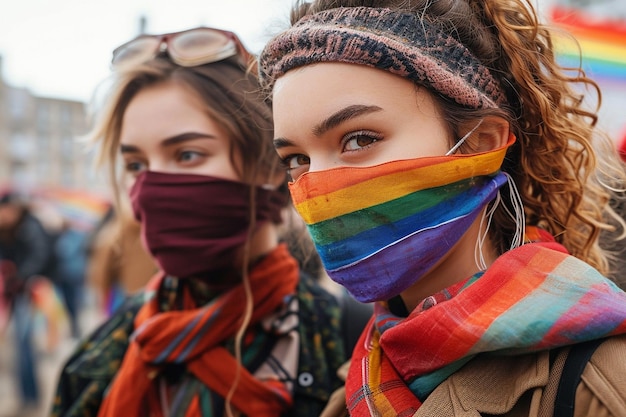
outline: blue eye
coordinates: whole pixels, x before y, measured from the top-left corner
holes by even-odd
[[[147,169],[147,167],[145,163],[137,161],[127,161],[125,164],[124,168],[126,172],[133,173],[138,173]]]
[[[194,160],[201,155],[199,154],[201,153],[194,151],[181,151],[179,155],[179,160],[185,162],[193,161]]]

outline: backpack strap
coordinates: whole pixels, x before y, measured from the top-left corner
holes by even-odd
[[[574,407],[576,390],[580,382],[582,373],[591,357],[597,348],[606,339],[597,339],[573,345],[570,350],[566,359],[559,383],[555,401],[554,416],[565,417],[574,417]]]

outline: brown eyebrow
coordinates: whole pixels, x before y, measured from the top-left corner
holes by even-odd
[[[383,110],[379,106],[356,105],[350,105],[336,112],[315,126],[312,130],[315,136],[321,136],[329,130],[349,120],[362,115]]]
[[[161,142],[161,146],[165,147],[193,140],[206,138],[207,139],[215,139],[214,135],[196,132],[187,132],[182,134],[167,138]],[[136,153],[140,151],[136,146],[132,145],[128,145],[120,144],[120,151],[122,154],[127,153]]]
[[[273,141],[273,142],[275,149],[280,149],[286,147],[293,146],[293,142],[285,138],[275,138]]]
[[[140,150],[136,147],[137,146],[120,144],[120,151],[122,154],[129,153],[138,153],[139,151]]]
[[[329,130],[351,119],[367,114],[384,110],[381,107],[372,105],[371,106],[365,105],[350,105],[334,113],[313,127],[312,131],[314,135],[319,137]],[[278,149],[293,145],[291,141],[285,138],[275,138],[273,141],[275,148]]]

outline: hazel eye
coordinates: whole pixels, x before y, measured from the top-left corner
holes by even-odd
[[[308,165],[310,164],[310,160],[307,156],[300,154],[296,155],[293,155],[286,158],[285,157],[284,164],[286,165],[287,169],[296,169],[304,165]]]
[[[382,135],[375,132],[361,130],[347,134],[344,138],[344,142],[343,151],[357,151],[367,147],[378,141],[382,140]]]
[[[294,180],[304,173],[308,171],[308,167],[310,164],[310,159],[308,156],[301,154],[293,154],[285,157],[281,159],[281,163],[286,170],[291,179]]]

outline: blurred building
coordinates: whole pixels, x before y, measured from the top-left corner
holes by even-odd
[[[85,144],[80,142],[80,138],[87,132],[86,104],[81,102],[33,95],[25,88],[12,87],[5,82],[2,71],[2,59],[0,56],[0,184],[9,184],[26,189],[56,186],[72,189],[80,189],[99,190],[103,189],[103,181],[93,168],[93,152],[88,152]]]

